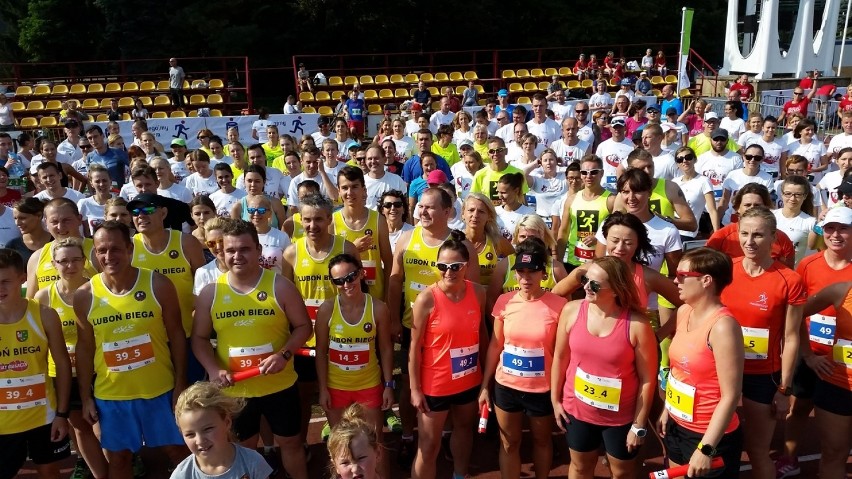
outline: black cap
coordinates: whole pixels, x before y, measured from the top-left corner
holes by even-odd
[[[666,113],[665,111],[666,116],[675,115],[677,114],[677,109],[673,107],[669,107],[668,109],[667,107]]]
[[[838,194],[852,196],[852,179],[845,179],[837,188]]]
[[[711,132],[711,139],[724,138],[726,141],[729,137],[728,131],[722,128],[717,128]]]
[[[533,253],[522,253],[516,255],[515,263],[512,267],[513,270],[526,269],[536,271],[545,271],[546,261],[545,255]]]
[[[165,198],[157,194],[147,193],[141,193],[126,205],[128,211],[149,206],[161,207],[165,206]]]
[[[317,126],[327,125],[331,123],[331,119],[329,117],[325,116],[319,116],[317,120]]]

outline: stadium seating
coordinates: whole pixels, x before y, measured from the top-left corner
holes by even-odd
[[[530,72],[526,69],[520,69],[516,71],[516,78],[521,79],[525,79],[530,77]]]
[[[15,92],[15,96],[24,97],[32,95],[33,91],[32,87],[24,85],[17,87]]]
[[[22,118],[19,123],[19,127],[22,128],[34,128],[38,127],[38,120],[35,118],[29,117],[25,117],[27,118]]]
[[[82,84],[72,84],[69,90],[69,95],[81,95],[86,94],[86,86]]]
[[[172,118],[186,118],[187,116],[185,112],[180,110],[175,110],[170,113],[169,117]]]
[[[118,83],[113,83],[115,82],[111,83],[107,83],[105,86],[103,91],[106,93],[113,93],[120,92],[121,90],[121,85]]]
[[[333,76],[328,79],[328,85],[331,86],[343,86],[343,80],[341,77],[337,76]]]
[[[87,110],[99,109],[100,108],[100,104],[97,99],[89,98],[90,99],[85,99],[81,105],[82,109]]]
[[[224,104],[224,100],[221,94],[219,94],[213,93],[215,94],[210,94],[207,98],[206,103],[209,105],[222,105]]]
[[[45,110],[49,112],[53,112],[58,111],[62,109],[62,105],[60,100],[50,100],[46,103],[45,108]]]
[[[11,102],[11,107],[13,112],[17,113],[22,112],[26,110],[26,106],[23,102],[17,101],[13,102]]]
[[[56,117],[50,116],[45,116],[40,119],[39,123],[39,127],[45,128],[56,127],[58,124]]]
[[[542,78],[545,76],[543,70],[538,68],[531,69],[530,74],[531,78]]]
[[[211,79],[209,83],[209,88],[212,89],[224,89],[225,87],[223,80],[219,79]]]
[[[104,93],[104,87],[102,84],[98,83],[92,83],[88,85],[87,91],[89,94],[100,93]]]
[[[308,102],[310,102],[314,101],[314,96],[312,92],[308,91],[303,91],[299,93],[299,101]]]
[[[392,74],[390,78],[390,83],[393,84],[400,84],[404,83],[404,78],[402,75],[398,74]]]
[[[441,72],[439,72],[434,75],[434,81],[439,82],[448,82],[450,77],[446,74],[448,73]]]
[[[376,90],[366,90],[362,93],[364,93],[364,99],[367,100],[374,100],[378,98],[378,94],[377,94]]]
[[[464,74],[464,79],[469,81],[472,80],[478,80],[477,72],[473,71],[466,71]]]
[[[453,82],[459,82],[464,80],[464,78],[461,72],[451,72],[449,75],[449,80]]]
[[[156,111],[151,114],[151,118],[157,119],[161,119],[168,118],[168,116],[165,112],[161,111]]]
[[[375,84],[378,85],[386,85],[390,83],[389,79],[387,75],[376,75],[375,80]]]
[[[330,107],[326,106],[322,106],[318,108],[318,114],[328,116],[333,115],[333,109]]]
[[[368,75],[362,75],[359,79],[359,83],[362,85],[373,85],[374,83],[372,76]]]
[[[503,70],[502,73],[502,79],[512,79],[516,78],[516,74],[515,74],[514,70]]]
[[[133,108],[134,106],[134,102],[133,98],[129,97],[123,97],[119,99],[119,107],[122,108]]]
[[[316,101],[331,101],[331,95],[326,91],[320,91],[316,93],[315,98]]]
[[[196,94],[194,94],[190,96],[189,103],[191,106],[201,106],[206,105],[206,100],[204,96],[205,95]]]
[[[33,90],[33,95],[36,96],[47,96],[51,95],[51,90],[50,86],[46,85],[36,85],[36,86]]]
[[[69,91],[69,87],[67,85],[63,84],[58,84],[53,87],[52,91],[52,95],[54,96],[58,96],[67,95]]]
[[[125,92],[135,92],[139,91],[139,87],[138,83],[134,82],[125,82],[122,86],[122,91]]]
[[[26,111],[31,112],[39,112],[44,111],[44,105],[42,101],[31,101],[27,103]]]
[[[316,113],[316,109],[312,106],[306,106],[302,108],[302,113]]]

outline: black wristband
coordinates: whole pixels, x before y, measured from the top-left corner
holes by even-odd
[[[55,414],[56,417],[67,419],[69,418],[69,414],[71,414],[67,411],[63,412],[57,411]]]

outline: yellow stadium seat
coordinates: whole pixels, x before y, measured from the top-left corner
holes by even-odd
[[[524,84],[524,91],[527,92],[537,92],[539,88],[538,89],[538,85],[534,82],[527,82],[525,83]]]
[[[67,85],[63,84],[58,84],[53,87],[52,91],[52,95],[56,96],[57,95],[64,95],[68,94],[69,89]]]
[[[130,114],[126,112],[121,114],[121,119],[125,121],[131,120]]]
[[[406,83],[416,83],[419,81],[419,77],[415,74],[411,73],[406,75],[404,79]]]
[[[555,75],[558,75],[558,71],[554,68],[546,68],[544,71],[544,75],[548,77],[551,77]]]
[[[688,98],[693,96],[690,90],[688,89],[681,89],[679,97],[682,98]]]
[[[655,88],[650,91],[651,95],[653,95],[659,98],[660,97],[662,96],[661,90]]]
[[[530,71],[530,76],[533,78],[540,78],[544,77],[544,73],[542,69],[538,68],[535,68]]]
[[[449,80],[454,82],[463,81],[464,79],[463,74],[460,72],[451,72],[449,75]]]
[[[87,89],[88,93],[92,94],[95,93],[104,93],[104,87],[102,84],[98,83],[93,83],[89,84]]]
[[[435,80],[432,74],[428,72],[425,72],[420,75],[420,81],[427,82],[431,82],[435,81]]]
[[[127,92],[135,92],[139,91],[139,86],[137,82],[125,82],[122,86],[122,91]]]
[[[194,94],[190,96],[190,98],[189,105],[196,106],[204,105],[206,104],[206,100],[204,96],[199,94]]]
[[[329,92],[325,91],[320,91],[316,93],[315,100],[318,101],[330,101],[331,99]]]
[[[222,117],[223,115],[221,110],[217,109],[214,109],[210,110],[210,116],[213,117]]]
[[[519,92],[523,91],[523,85],[520,83],[510,83],[509,86],[509,91],[512,92]]]
[[[520,104],[530,104],[531,102],[530,97],[524,96],[522,96],[517,99],[517,103]]]
[[[358,83],[358,78],[355,76],[346,76],[343,81],[344,85],[350,86],[355,84]]]
[[[566,87],[567,89],[566,83],[565,81],[561,81],[560,79],[559,83],[560,87],[564,90]]]
[[[337,90],[332,92],[331,95],[332,100],[337,101],[344,96],[344,92],[342,91]]]
[[[569,89],[574,89],[579,88],[581,87],[581,83],[577,80],[569,80],[567,87]]]
[[[110,108],[110,100],[112,99],[107,98],[103,98],[105,99],[100,100],[100,107],[103,108]]]
[[[377,94],[376,90],[366,90],[362,93],[364,93],[364,99],[367,100],[373,100],[378,98],[378,94]]]
[[[400,84],[404,83],[405,80],[403,76],[399,74],[392,74],[390,78],[390,83],[393,84]]]
[[[664,82],[667,84],[673,84],[671,85],[677,84],[678,80],[676,76],[672,74],[668,75],[664,78]]]
[[[156,106],[170,106],[171,104],[171,98],[165,95],[160,95],[154,98],[154,103],[152,103]]]
[[[209,88],[212,89],[222,89],[224,88],[224,84],[223,80],[219,79],[211,79],[209,83]]]
[[[560,76],[571,76],[573,72],[572,71],[569,67],[563,67],[559,68],[558,72]]]
[[[472,80],[478,80],[478,76],[476,72],[474,71],[466,71],[464,74],[464,79],[469,81]]]
[[[197,110],[191,110],[187,116],[191,118],[198,117],[198,114]]]
[[[484,87],[481,85],[474,85],[475,88],[479,94],[484,94]]]
[[[301,112],[304,113],[316,113],[316,109],[312,106],[306,106],[304,107],[303,107]]]
[[[139,90],[142,92],[150,92],[155,90],[156,88],[156,84],[152,81],[144,81],[139,85]]]
[[[431,109],[434,111],[436,111],[440,109],[440,101],[433,101],[431,105]]]
[[[581,86],[584,88],[592,88],[593,84],[593,81],[590,79],[585,79],[581,82]]]
[[[511,79],[516,78],[516,74],[514,70],[503,70],[502,73],[502,78],[505,79]]]
[[[104,92],[109,93],[121,92],[121,85],[118,83],[107,83],[104,88]]]
[[[144,106],[146,107],[154,105],[153,104],[153,102],[151,98],[152,97],[146,96],[139,98]]]
[[[460,85],[455,88],[455,93],[458,95],[462,95],[467,87],[464,85]]]
[[[50,100],[46,103],[45,110],[48,111],[58,111],[62,109],[61,101],[59,100]]]
[[[69,94],[72,95],[77,95],[84,94],[86,93],[86,89],[85,85],[81,84],[72,84],[69,90]]]
[[[22,118],[19,123],[19,127],[22,128],[34,128],[38,127],[38,121],[36,118],[28,117],[26,118]]]
[[[374,84],[374,81],[371,75],[362,75],[359,79],[359,83],[362,85],[370,85]]]
[[[44,111],[45,107],[42,101],[31,101],[27,103],[27,108],[25,109],[29,112],[39,112]]]
[[[157,82],[157,90],[161,91],[165,91],[169,90],[169,81],[167,80],[162,80]]]
[[[163,119],[168,118],[168,115],[164,112],[162,111],[152,112],[151,118],[156,119]]]
[[[185,112],[180,110],[175,110],[170,113],[169,117],[172,118],[186,118],[187,116]]]
[[[615,78],[611,78],[608,83],[609,87],[618,87],[618,83]]]
[[[445,82],[449,81],[449,77],[447,73],[441,72],[439,72],[434,75],[434,81],[439,82]]]
[[[190,88],[195,89],[202,88],[206,82],[202,79],[196,79],[191,82],[190,87]]]
[[[206,101],[208,105],[222,105],[224,102],[223,98],[221,94],[211,94],[207,97]]]
[[[133,98],[129,97],[123,97],[119,99],[119,107],[126,108],[133,108],[134,106],[134,102]]]
[[[24,85],[17,87],[16,90],[15,95],[18,96],[28,96],[32,95],[33,91],[32,87]]]
[[[57,120],[55,117],[51,116],[45,116],[41,118],[39,122],[39,126],[43,128],[51,127],[55,127],[58,125]]]
[[[393,91],[389,89],[381,89],[378,94],[380,99],[390,99],[394,98]]]
[[[192,88],[191,87],[191,85],[189,81],[185,80],[184,79],[182,86],[182,87],[184,90]]]
[[[299,93],[299,100],[305,102],[310,102],[314,101],[314,97],[312,92],[308,91],[304,91]]]
[[[551,83],[544,81],[546,82],[539,82],[538,85],[539,90],[546,91],[550,84]]]
[[[385,85],[390,83],[388,76],[383,74],[379,74],[381,75],[376,75],[375,80],[375,84],[378,85]]]
[[[428,87],[427,89],[431,95],[431,96],[435,97],[440,96],[440,92],[437,87]]]
[[[479,106],[485,106],[487,103],[488,102],[484,99],[478,99],[477,102]]]
[[[375,104],[369,104],[367,108],[368,114],[381,114],[383,110],[382,109],[381,105]]]
[[[331,86],[342,86],[343,84],[343,80],[341,77],[337,76],[333,76],[329,78],[328,85]]]
[[[414,93],[419,89],[417,88],[412,88],[409,90],[409,94],[412,98],[414,95]]]
[[[34,88],[33,92],[33,96],[47,96],[51,94],[51,88],[47,85],[38,85]]]
[[[665,81],[663,77],[658,75],[655,75],[651,77],[651,84],[655,86],[660,86],[665,84]]]
[[[82,108],[85,110],[99,109],[100,108],[100,104],[98,100],[96,99],[85,99],[82,104]]]
[[[318,113],[321,115],[329,116],[333,115],[333,110],[331,107],[327,106],[322,106],[318,108]]]
[[[26,105],[22,102],[12,102],[11,105],[12,111],[16,113],[25,111],[26,109]]]
[[[528,70],[526,69],[520,69],[516,71],[516,78],[522,79],[529,78],[530,74]]]
[[[408,90],[404,88],[397,88],[394,93],[394,97],[398,99],[405,99],[410,97]]]

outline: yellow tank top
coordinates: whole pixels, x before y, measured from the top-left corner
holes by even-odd
[[[516,256],[514,254],[508,257],[508,265],[502,288],[502,293],[520,290],[514,270],[510,269],[515,265]],[[546,266],[545,275],[541,282],[541,287],[546,291],[552,291],[556,284],[555,276],[553,272],[553,260],[552,257]]]
[[[368,218],[364,226],[358,230],[351,229],[346,223],[341,210],[336,211],[333,215],[335,233],[352,242],[363,236],[374,236],[373,244],[369,250],[360,253],[360,258],[365,271],[366,279],[370,295],[379,298],[384,298],[385,291],[383,267],[379,250],[378,226],[379,216],[378,211],[367,209],[368,214]]]
[[[178,296],[182,325],[187,338],[191,335],[194,303],[194,296],[193,292],[194,278],[190,264],[183,251],[180,231],[169,230],[169,242],[161,253],[153,253],[145,246],[141,233],[137,233],[133,238],[134,247],[132,265],[139,268],[143,268],[155,271],[169,278],[175,286]]]
[[[153,272],[139,267],[136,282],[131,290],[123,294],[115,294],[103,283],[103,274],[96,275],[91,281],[93,299],[87,319],[94,328],[95,346],[94,368],[95,372],[94,394],[96,398],[106,400],[150,399],[174,389],[174,370],[168,345],[168,338],[163,320],[162,307],[153,292]]]
[[[480,270],[480,284],[487,286],[499,259],[496,250],[494,242],[486,236],[486,243],[482,251],[478,253],[478,258]]]
[[[216,360],[220,368],[233,372],[246,370],[258,366],[261,361],[273,354],[278,354],[284,347],[290,336],[290,327],[288,319],[275,294],[274,284],[276,275],[272,270],[263,270],[255,288],[245,293],[241,293],[232,288],[228,281],[229,273],[221,275],[215,283],[215,290],[211,310],[211,316],[218,341],[216,352]],[[250,378],[224,390],[227,395],[238,397],[260,397],[275,393],[291,387],[297,380],[292,361],[288,361],[283,371],[275,374]]]
[[[602,194],[593,200],[585,200],[581,191],[577,193],[569,208],[571,224],[563,262],[578,266],[594,258],[594,247],[588,247],[581,241],[586,237],[595,235],[609,214],[607,207],[607,199],[610,195],[610,191],[604,190]]]
[[[48,306],[56,311],[60,319],[66,347],[71,360],[73,376],[76,376],[76,355],[75,357],[77,338],[76,316],[72,304],[68,304],[62,299],[57,290],[57,284],[53,283],[49,288],[48,299]],[[48,354],[48,375],[51,377],[56,377],[56,370],[54,361],[52,355]]]
[[[41,305],[35,300],[27,299],[27,308],[22,318],[11,324],[0,324],[0,350],[4,354],[0,359],[0,415],[0,435],[13,434],[31,430],[51,423],[55,417],[56,397],[52,380],[47,375],[48,342],[41,322],[40,309]]]
[[[45,244],[41,251],[36,271],[36,277],[38,289],[44,289],[59,280],[59,275],[52,263],[52,242]],[[85,258],[84,275],[89,278],[99,273],[92,264],[90,259],[92,256],[93,244],[93,240],[89,238],[83,238],[83,249]]]
[[[666,194],[665,181],[662,179],[655,179],[656,182],[651,192],[649,200],[649,206],[653,212],[663,216],[674,217],[674,209],[672,203]]]
[[[405,281],[404,285],[405,307],[402,322],[405,327],[412,328],[413,313],[412,309],[414,301],[419,293],[440,279],[440,274],[436,266],[439,247],[444,241],[434,246],[427,245],[422,238],[422,226],[416,226],[412,231],[411,237],[408,246],[404,249],[403,258]]]
[[[301,215],[297,212],[292,216],[293,228],[293,234],[291,235],[291,239],[293,242],[304,237],[305,233],[301,220]]]
[[[308,252],[306,243],[307,237],[297,240],[296,263],[294,270],[295,283],[304,300],[311,321],[315,324],[317,312],[322,303],[337,296],[337,288],[331,281],[328,264],[331,259],[339,254],[343,253],[344,240],[341,236],[333,235],[333,244],[329,253],[324,258],[315,258]],[[315,337],[313,336],[306,342],[306,346],[315,347]]]
[[[339,297],[334,300],[334,306],[332,314],[329,320],[328,387],[348,391],[357,391],[374,387],[379,384],[381,376],[377,356],[377,347],[376,343],[377,329],[373,313],[373,297],[367,294],[363,314],[357,323],[351,325],[344,319],[340,308]]]

